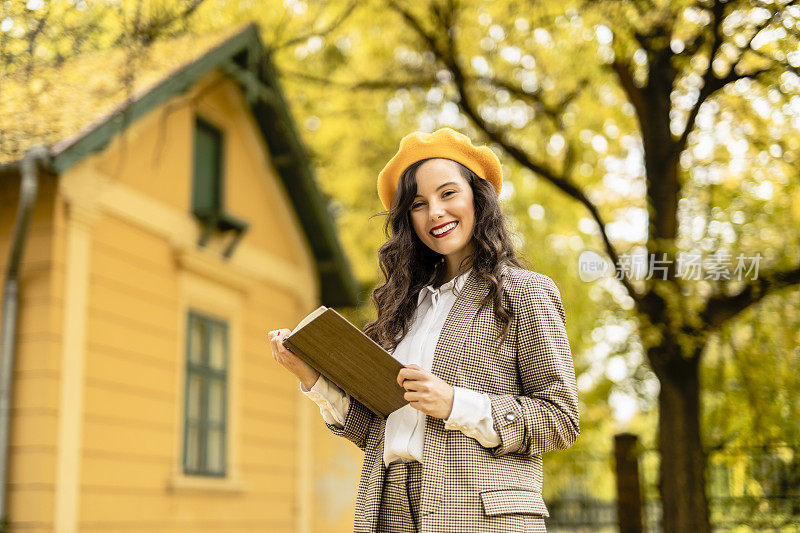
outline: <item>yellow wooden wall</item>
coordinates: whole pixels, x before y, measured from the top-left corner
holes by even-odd
[[[353,531],[354,507],[358,481],[364,457],[364,453],[348,440],[333,436],[325,426],[317,407],[313,405],[312,428],[312,440],[313,444],[312,465],[313,478],[312,531],[316,533],[349,533]]]
[[[25,532],[41,533],[53,531],[53,511],[54,467],[56,460],[55,440],[58,429],[58,383],[60,368],[60,346],[59,341],[62,313],[62,286],[60,274],[63,266],[59,251],[59,218],[55,208],[56,182],[54,176],[41,176],[20,274],[20,295],[11,403],[8,494],[7,505],[11,518],[26,525]],[[0,177],[0,270],[5,276],[12,234],[19,198],[20,179],[15,176]]]
[[[293,325],[319,304],[312,256],[239,88],[219,72],[209,74],[191,91],[172,100],[131,125],[104,150],[81,160],[40,196],[25,266],[25,297],[20,326],[21,338],[15,383],[10,512],[14,531],[101,532],[267,531],[272,532],[351,531],[356,484],[362,455],[353,445],[328,433],[315,406],[298,392],[297,380],[271,358],[266,331]],[[220,317],[229,323],[228,434],[228,479],[207,480],[181,475],[186,310],[190,308]],[[221,242],[197,251],[198,227],[190,212],[193,129],[196,114],[221,128],[225,136],[226,209],[251,225],[231,261],[220,258]],[[0,239],[8,236],[12,209],[2,209]],[[3,185],[3,206],[10,205],[14,187]]]

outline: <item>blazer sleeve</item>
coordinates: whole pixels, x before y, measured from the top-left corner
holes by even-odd
[[[344,427],[331,423],[325,422],[326,425],[335,435],[344,437],[351,441],[362,450],[365,450],[370,427],[376,415],[354,398],[350,397],[350,406],[345,416]]]
[[[579,436],[579,424],[577,391],[572,356],[566,332],[565,314],[558,289],[553,281],[548,276],[536,273],[527,283],[518,310],[517,364],[523,395],[490,395],[494,425],[501,441],[499,445],[488,450],[497,457],[510,453],[518,453],[531,456],[557,449],[569,448]]]

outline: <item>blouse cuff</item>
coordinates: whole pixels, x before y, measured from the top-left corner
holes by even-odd
[[[301,392],[319,406],[322,417],[328,423],[343,427],[344,425],[345,417],[350,405],[350,397],[341,389],[321,374],[310,390],[306,390],[300,382],[300,388]]]
[[[491,401],[488,394],[461,387],[454,387],[454,393],[453,408],[444,425],[447,430],[459,430],[465,435],[476,439],[483,446],[489,448],[497,446],[500,442],[500,438],[494,427],[491,406]]]

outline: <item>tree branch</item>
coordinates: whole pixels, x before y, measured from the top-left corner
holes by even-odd
[[[763,272],[761,276],[748,282],[743,290],[737,294],[732,296],[722,295],[709,299],[705,309],[701,314],[703,322],[713,328],[718,328],[744,310],[760,301],[767,295],[780,289],[800,283],[800,266],[792,269],[768,272]]]
[[[439,51],[439,47],[434,36],[430,34],[424,29],[419,21],[407,10],[398,5],[395,0],[389,0],[388,3],[390,8],[399,13],[412,28],[427,44],[430,49],[435,53]]]
[[[280,43],[276,42],[270,43],[269,50],[273,52],[285,48],[304,42],[313,37],[325,37],[343,24],[347,20],[359,3],[355,0],[351,0],[339,17],[323,28],[318,31],[312,31],[292,38]]]
[[[776,59],[759,50],[749,50],[754,54],[760,57],[769,61],[781,69],[789,70],[800,77],[800,69],[791,65],[787,62],[783,62]],[[752,73],[741,77],[753,77],[758,74],[769,71],[769,68],[757,70],[755,74]]]
[[[434,77],[413,78],[402,80],[395,80],[383,78],[364,80],[354,83],[348,83],[336,81],[329,78],[324,78],[301,72],[282,69],[280,75],[328,86],[339,87],[348,90],[356,90],[395,89],[418,87],[430,87],[439,83]]]
[[[615,72],[620,82],[620,84],[628,99],[635,109],[640,128],[640,131],[644,131],[645,122],[649,114],[649,109],[642,90],[635,84],[629,65],[615,58],[611,65],[611,69]]]
[[[189,0],[184,8],[176,13],[171,13],[167,12],[158,16],[153,16],[146,20],[142,18],[138,5],[136,14],[132,26],[132,37],[147,46],[152,43],[165,32],[167,28],[176,22],[187,20],[205,0]]]
[[[773,17],[768,18],[757,26],[745,45],[739,48],[740,54],[725,77],[719,79],[713,72],[713,61],[722,43],[721,24],[724,18],[724,3],[717,0],[712,9],[713,16],[712,29],[714,36],[710,53],[708,67],[703,77],[704,83],[697,100],[691,110],[682,134],[676,144],[676,150],[680,153],[685,149],[689,135],[694,128],[694,123],[702,105],[712,94],[729,84],[743,78],[755,78],[770,69],[761,69],[745,74],[740,74],[736,72],[741,63],[744,56],[747,52],[751,52],[759,56],[779,64],[783,67],[792,69],[791,65],[784,65],[760,51],[752,48],[752,43],[756,36],[773,22]],[[784,7],[794,4],[799,0],[791,0]]]
[[[475,81],[487,83],[496,87],[502,88],[506,90],[511,94],[529,102],[539,107],[548,118],[550,118],[557,127],[561,127],[560,117],[566,106],[579,96],[582,91],[590,85],[589,79],[584,78],[579,80],[577,87],[554,104],[549,104],[544,100],[542,91],[538,90],[534,92],[527,92],[514,82],[494,76],[479,76],[471,78]]]
[[[679,139],[676,144],[676,152],[681,153],[685,148],[689,135],[693,129],[696,118],[702,105],[711,94],[721,87],[716,85],[719,81],[713,71],[713,61],[722,44],[723,40],[721,29],[722,22],[724,18],[724,3],[720,0],[716,0],[712,7],[712,23],[711,27],[712,39],[707,68],[703,76],[703,86],[700,91],[698,98],[690,112],[684,129]]]

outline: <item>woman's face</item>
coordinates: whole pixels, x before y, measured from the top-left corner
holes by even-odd
[[[475,222],[475,214],[472,189],[462,176],[457,163],[448,159],[430,159],[421,164],[416,171],[417,194],[410,207],[411,221],[416,234],[427,247],[447,257],[448,271],[453,275],[461,260],[473,252],[472,239]],[[438,234],[443,227],[450,230],[438,236],[431,232],[435,229]],[[449,229],[452,222],[456,223],[455,228]]]

